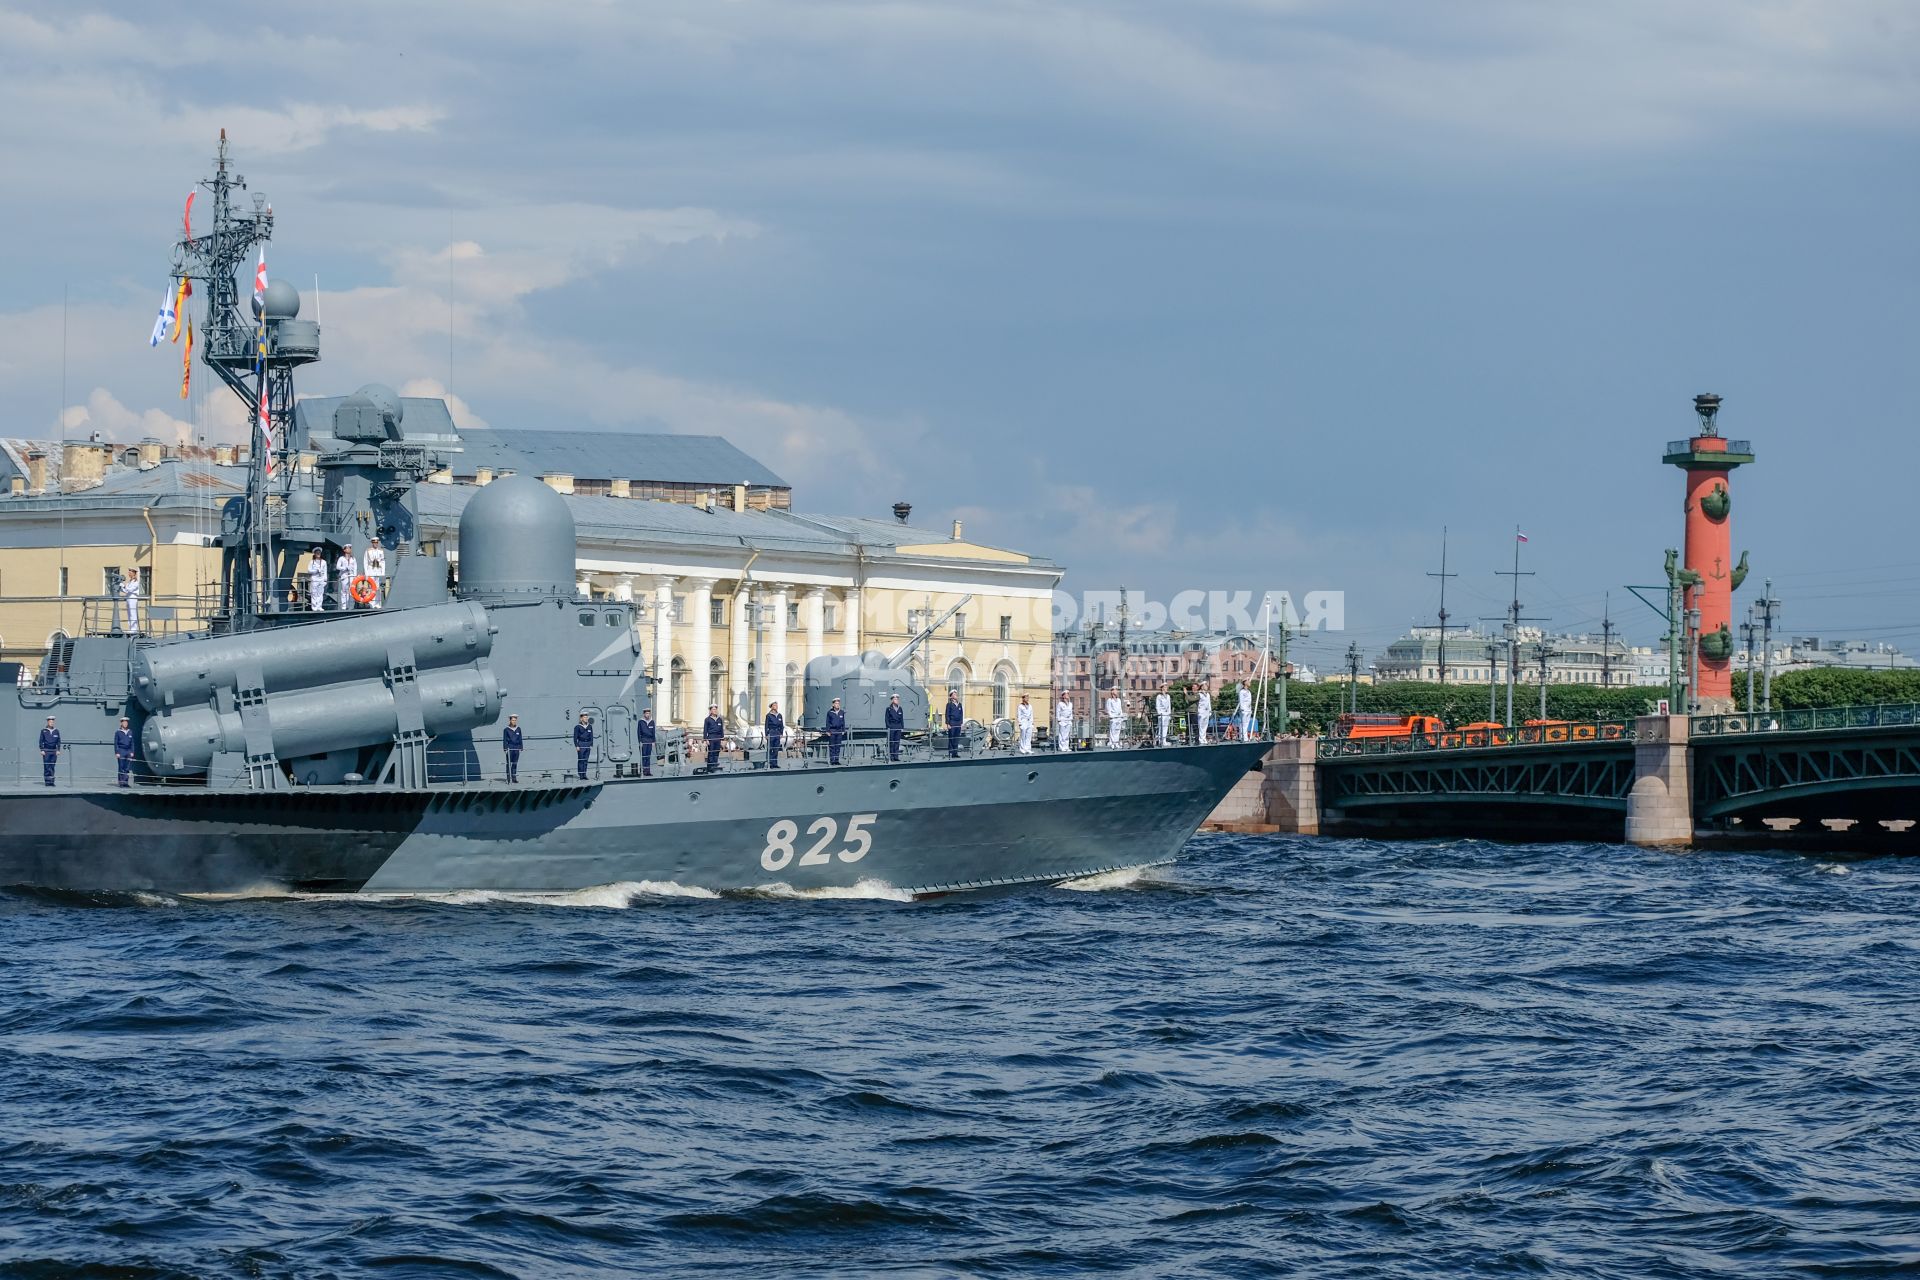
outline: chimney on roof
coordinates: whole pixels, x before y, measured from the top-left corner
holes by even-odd
[[[540,475],[539,479],[557,492],[564,494],[570,494],[574,492],[574,477],[568,473],[544,473]]]
[[[25,494],[27,485],[26,478],[18,474],[10,478],[9,487],[10,496],[19,497]]]
[[[449,485],[453,483],[453,474],[450,466],[443,465],[427,476],[427,483]]]
[[[610,482],[610,495],[617,498],[631,498],[630,480],[626,478],[613,478]]]
[[[43,451],[35,449],[29,451],[26,456],[28,472],[28,490],[35,494],[44,493],[48,481],[47,454]]]
[[[711,510],[713,495],[711,490],[702,490],[695,494],[695,506],[701,510]]]
[[[897,521],[903,524],[907,523],[912,511],[912,507],[910,503],[903,501],[899,501],[892,505],[892,511]]]
[[[148,437],[142,439],[138,445],[140,469],[145,470],[155,467],[164,459],[165,447],[158,439]]]
[[[474,479],[476,486],[485,486],[491,483],[495,477],[492,467],[481,466],[476,468]]]
[[[92,487],[102,481],[107,460],[111,452],[110,446],[104,448],[93,441],[83,442],[70,442],[64,445],[61,472],[61,488],[69,492]]]
[[[747,510],[747,498],[748,486],[743,483],[733,485],[733,511],[738,512],[743,512]]]
[[[956,518],[952,521],[951,539],[955,541],[962,541],[963,528],[961,520]]]
[[[231,445],[215,445],[212,452],[213,462],[217,465],[233,465],[235,461],[236,448]]]

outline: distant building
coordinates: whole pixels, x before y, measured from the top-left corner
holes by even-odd
[[[431,482],[481,484],[511,473],[532,474],[564,494],[659,500],[695,505],[710,501],[731,507],[737,490],[742,510],[790,509],[791,485],[722,437],[658,433],[492,428],[456,429],[442,399],[409,397],[402,400],[408,439],[447,447],[448,467],[431,478]],[[297,402],[296,415],[314,436],[331,437],[333,414],[344,397],[313,397]]]
[[[1641,684],[1644,651],[1635,650],[1616,639],[1610,642],[1585,634],[1547,635],[1538,628],[1524,627],[1519,630],[1517,681],[1538,684],[1541,673],[1541,649],[1546,648],[1547,683],[1603,685],[1625,687]],[[1504,636],[1471,629],[1449,629],[1444,640],[1447,682],[1475,683],[1506,682],[1509,653]],[[1391,644],[1373,666],[1378,681],[1436,681],[1440,680],[1441,636],[1438,627],[1417,627]]]
[[[1134,630],[1123,633],[1117,623],[1102,623],[1098,626],[1084,626],[1056,633],[1054,651],[1054,699],[1065,693],[1075,705],[1077,717],[1095,714],[1109,689],[1120,689],[1133,714],[1140,714],[1142,701],[1168,684],[1202,685],[1215,692],[1246,680],[1275,677],[1280,670],[1276,655],[1268,651],[1263,658],[1263,637],[1233,632],[1204,633],[1175,630]],[[1310,668],[1288,663],[1290,679],[1310,682],[1316,677]]]
[[[1920,663],[1893,645],[1859,639],[1830,639],[1817,636],[1800,636],[1772,650],[1771,668],[1775,676],[1788,671],[1830,668],[1864,670],[1912,670],[1920,667]],[[1744,672],[1749,662],[1744,647],[1735,650],[1731,661],[1735,669]],[[1757,671],[1766,665],[1765,655],[1756,651],[1751,662]]]

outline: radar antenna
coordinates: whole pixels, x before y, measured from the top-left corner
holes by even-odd
[[[173,275],[203,285],[202,359],[249,409],[249,467],[246,497],[231,503],[223,521],[222,622],[236,629],[247,629],[260,614],[279,606],[272,569],[275,553],[269,498],[276,491],[283,500],[292,485],[292,468],[281,465],[301,444],[290,437],[294,401],[293,368],[318,358],[318,326],[309,321],[300,326],[300,341],[283,350],[279,330],[298,313],[298,294],[283,286],[276,295],[277,308],[255,297],[252,318],[243,313],[237,275],[272,236],[274,213],[261,194],[253,193],[250,210],[236,207],[236,194],[247,189],[246,179],[230,166],[226,131],[221,129],[213,174],[197,184],[212,196],[209,228],[197,237],[185,226],[172,254]]]

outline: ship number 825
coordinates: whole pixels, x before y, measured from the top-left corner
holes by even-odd
[[[832,816],[815,817],[806,827],[806,839],[802,842],[800,827],[796,820],[782,819],[775,822],[768,829],[765,846],[760,858],[763,868],[769,871],[781,871],[793,863],[798,852],[798,866],[827,866],[835,855],[844,863],[857,862],[870,851],[872,844],[870,825],[878,819],[875,812],[851,815],[846,821],[843,843],[837,849],[831,848],[843,838],[839,819]],[[802,843],[808,845],[802,853],[797,846]]]

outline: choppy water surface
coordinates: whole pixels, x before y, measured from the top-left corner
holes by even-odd
[[[14,1275],[446,1275],[587,1276],[613,1273],[1328,1276],[1877,1274],[1920,1267],[1920,976],[1914,939],[1920,865],[1723,854],[1681,857],[1614,847],[1401,844],[1203,835],[1185,864],[1145,879],[936,902],[675,897],[610,889],[541,905],[465,897],[377,903],[0,894],[0,1273]]]

